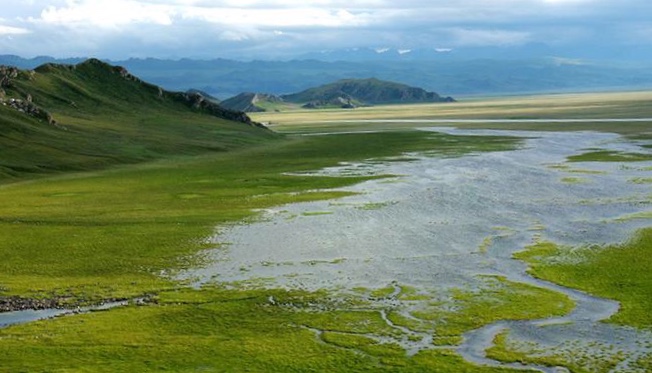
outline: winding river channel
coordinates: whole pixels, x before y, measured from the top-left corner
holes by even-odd
[[[600,322],[617,312],[619,304],[533,278],[526,273],[526,264],[512,258],[512,254],[539,239],[576,246],[622,242],[638,229],[649,225],[649,220],[635,218],[637,213],[650,210],[650,187],[632,180],[650,177],[652,162],[602,162],[566,163],[566,157],[593,149],[646,152],[639,145],[612,134],[589,132],[553,133],[478,130],[472,131],[433,127],[428,130],[465,135],[507,135],[527,138],[521,148],[511,151],[472,154],[460,157],[408,155],[419,160],[346,164],[314,173],[326,175],[386,174],[399,175],[395,178],[368,181],[346,189],[360,194],[336,200],[286,205],[261,212],[260,221],[219,229],[213,240],[221,246],[208,254],[213,264],[183,274],[181,278],[193,280],[196,286],[215,281],[244,285],[294,288],[311,290],[324,289],[340,292],[355,288],[381,288],[394,283],[433,293],[454,288],[479,290],[486,281],[486,275],[503,277],[510,281],[548,289],[564,294],[576,303],[575,309],[564,317],[524,321],[500,321],[464,334],[462,344],[451,346],[468,361],[481,365],[502,366],[551,372],[565,369],[521,364],[505,364],[487,358],[486,351],[500,332],[508,331],[509,339],[536,348],[539,353],[571,356],[619,356],[619,363],[612,371],[638,371],[629,364],[652,351],[652,333]],[[401,343],[409,354],[423,348],[436,348],[426,338],[414,343]],[[410,318],[410,307],[397,300],[392,309]]]

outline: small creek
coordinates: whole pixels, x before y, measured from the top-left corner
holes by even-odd
[[[127,305],[131,302],[126,300],[122,301],[107,302],[99,305],[65,309],[66,308],[58,309],[49,309],[35,310],[31,309],[6,312],[0,313],[0,328],[4,328],[12,325],[48,319],[61,316],[92,312],[93,311],[107,310],[113,308]],[[141,302],[143,299],[136,299],[135,302]]]
[[[449,158],[409,155],[420,159],[412,162],[370,162],[344,165],[314,172],[322,175],[381,174],[401,175],[395,179],[368,181],[346,189],[360,194],[336,200],[293,204],[263,211],[258,222],[220,228],[213,239],[220,247],[206,253],[213,261],[205,267],[183,273],[179,278],[191,281],[196,286],[215,281],[243,285],[293,288],[310,290],[325,289],[336,291],[358,287],[379,288],[395,283],[418,289],[480,288],[483,275],[502,276],[509,280],[549,289],[565,294],[577,303],[574,311],[564,317],[526,321],[501,321],[464,334],[464,342],[454,347],[466,360],[482,365],[503,366],[552,372],[558,369],[531,365],[504,364],[487,358],[485,352],[499,332],[509,329],[509,338],[557,352],[580,352],[588,356],[611,353],[626,356],[614,371],[629,371],[629,364],[640,356],[651,353],[652,333],[599,322],[617,312],[619,304],[529,277],[525,263],[513,259],[511,255],[539,238],[567,245],[605,244],[622,242],[637,229],[650,225],[649,220],[624,218],[650,209],[650,185],[630,182],[633,178],[650,178],[652,162],[622,163],[565,163],[566,157],[596,148],[620,151],[647,151],[617,135],[591,132],[553,133],[475,130],[431,129],[452,134],[509,135],[526,137],[524,146],[512,151],[485,153]],[[410,354],[422,348],[425,338],[403,345]],[[395,327],[385,314],[381,314],[391,327]]]

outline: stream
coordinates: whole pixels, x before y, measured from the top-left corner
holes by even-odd
[[[26,323],[41,320],[49,319],[60,316],[78,314],[111,309],[116,307],[125,306],[133,302],[139,303],[144,301],[144,299],[139,298],[131,301],[128,300],[108,302],[97,305],[72,308],[56,308],[35,310],[33,309],[20,310],[0,313],[0,328],[8,327],[12,325]]]
[[[457,135],[492,135],[525,137],[524,145],[517,150],[474,154],[457,157],[405,155],[418,161],[366,162],[346,164],[313,172],[317,175],[357,175],[386,174],[399,175],[393,179],[371,180],[345,189],[359,194],[337,200],[292,204],[262,211],[258,222],[218,228],[213,240],[219,247],[205,253],[211,260],[207,266],[182,273],[179,277],[198,287],[211,282],[244,286],[339,291],[356,288],[376,289],[395,283],[434,293],[454,289],[479,289],[486,284],[486,275],[504,277],[509,281],[528,284],[565,294],[576,303],[575,309],[564,317],[524,321],[500,321],[466,333],[461,344],[454,347],[465,359],[476,364],[555,372],[564,369],[520,364],[504,364],[487,358],[485,353],[498,333],[509,330],[508,339],[539,348],[543,353],[622,356],[621,362],[611,371],[637,371],[629,365],[652,350],[652,333],[600,322],[618,311],[617,303],[533,278],[526,273],[527,265],[511,258],[513,253],[540,239],[571,246],[597,245],[623,242],[637,229],[649,226],[649,220],[633,217],[650,209],[650,184],[633,183],[629,180],[650,177],[652,162],[621,163],[617,162],[566,163],[566,157],[595,149],[631,152],[650,152],[616,135],[592,132],[572,132],[568,133],[471,130],[437,128],[432,130]],[[422,339],[411,345],[397,340],[410,354],[423,348]],[[397,302],[402,309],[408,317],[410,308]]]

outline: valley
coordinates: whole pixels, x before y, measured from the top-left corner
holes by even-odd
[[[353,109],[292,109],[237,116],[158,88],[98,62],[71,69],[39,68],[32,79],[20,80],[6,91],[7,99],[28,92],[35,104],[51,113],[59,128],[6,106],[0,107],[2,170],[0,190],[0,298],[31,299],[73,311],[59,317],[13,324],[0,322],[0,371],[271,371],[508,372],[514,371],[641,372],[652,370],[650,238],[652,92],[637,92],[481,98],[449,104],[378,105]],[[117,302],[116,307],[91,308]]]

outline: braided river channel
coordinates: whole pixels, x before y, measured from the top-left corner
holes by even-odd
[[[198,285],[215,282],[248,286],[278,287],[346,293],[352,289],[394,287],[394,293],[375,300],[383,318],[391,326],[410,336],[391,341],[402,345],[408,354],[431,348],[451,348],[474,364],[550,372],[567,371],[563,368],[514,363],[507,364],[487,358],[486,351],[499,333],[508,331],[510,340],[535,347],[539,354],[556,354],[571,359],[584,357],[589,371],[592,359],[607,359],[617,355],[619,362],[611,371],[640,371],[631,363],[652,353],[652,332],[601,322],[618,312],[619,303],[536,279],[528,274],[526,264],[512,258],[512,254],[539,240],[574,246],[600,245],[623,242],[637,230],[650,225],[649,219],[635,217],[650,210],[650,184],[631,182],[652,175],[652,162],[566,162],[567,157],[594,149],[634,152],[650,152],[638,144],[617,135],[593,132],[523,132],[430,128],[425,130],[467,135],[506,135],[526,138],[517,150],[448,157],[408,154],[410,161],[370,161],[315,171],[315,175],[359,175],[390,174],[396,177],[368,181],[345,189],[358,194],[335,200],[293,204],[262,211],[260,220],[218,229],[212,240],[219,246],[207,253],[210,265],[183,273],[181,277]],[[566,315],[547,319],[516,321],[503,320],[466,333],[459,342],[439,347],[430,334],[395,325],[386,315],[390,311],[411,319],[420,306],[413,300],[408,302],[397,296],[405,286],[421,294],[434,294],[457,289],[481,289],[493,277],[551,290],[565,295],[575,303],[575,308]]]

